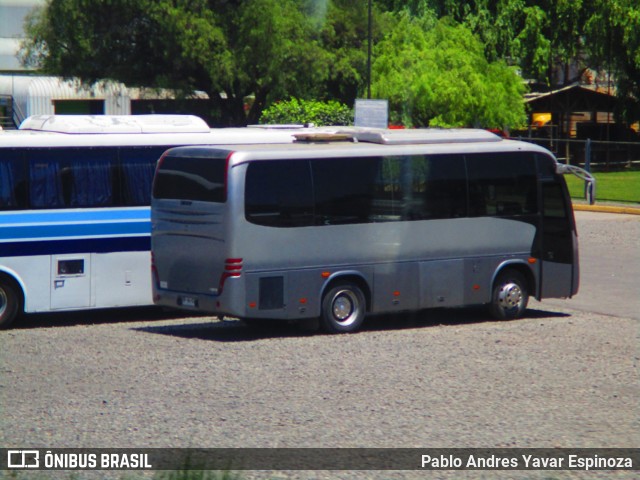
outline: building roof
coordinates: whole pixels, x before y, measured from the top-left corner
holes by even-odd
[[[614,112],[616,100],[615,96],[576,84],[568,86],[557,90],[544,93],[536,93],[528,94],[525,98],[525,102],[529,105],[532,112],[561,112],[565,113],[578,112]]]

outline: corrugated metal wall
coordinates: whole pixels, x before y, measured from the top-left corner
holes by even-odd
[[[66,80],[59,77],[30,75],[0,74],[0,94],[13,98],[14,120],[18,126],[27,116],[46,114],[56,114],[55,103],[65,101],[104,101],[104,108],[98,112],[110,115],[128,115],[132,113],[131,104],[132,100],[175,100],[175,92],[168,90],[145,88],[129,88],[120,82],[104,81],[91,86],[85,85],[78,80]],[[196,92],[189,98],[205,100],[209,97],[203,92]],[[86,111],[81,112],[77,113],[98,113]],[[76,111],[72,107],[66,110]]]

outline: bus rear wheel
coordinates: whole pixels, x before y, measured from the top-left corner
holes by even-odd
[[[529,294],[526,281],[522,274],[514,270],[508,270],[499,274],[495,282],[490,307],[490,311],[493,316],[498,319],[514,319],[519,318],[525,313],[529,298]]]
[[[0,278],[0,330],[9,327],[17,317],[19,308],[19,297],[14,287],[4,279]]]
[[[332,287],[323,297],[321,322],[324,330],[330,333],[347,333],[357,331],[362,324],[364,320],[366,304],[365,297],[361,289],[356,285],[349,282]]]

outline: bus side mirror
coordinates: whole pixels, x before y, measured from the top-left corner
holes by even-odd
[[[559,163],[556,166],[556,174],[568,174],[570,173],[585,181],[585,186],[584,195],[589,204],[592,205],[595,203],[596,194],[596,179],[586,170],[576,166]]]
[[[595,204],[595,181],[587,181],[589,180],[585,181],[585,198],[590,206]]]

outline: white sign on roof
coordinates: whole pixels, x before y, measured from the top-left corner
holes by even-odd
[[[383,100],[356,99],[355,104],[355,116],[354,123],[356,127],[387,128],[388,124],[388,100]]]

